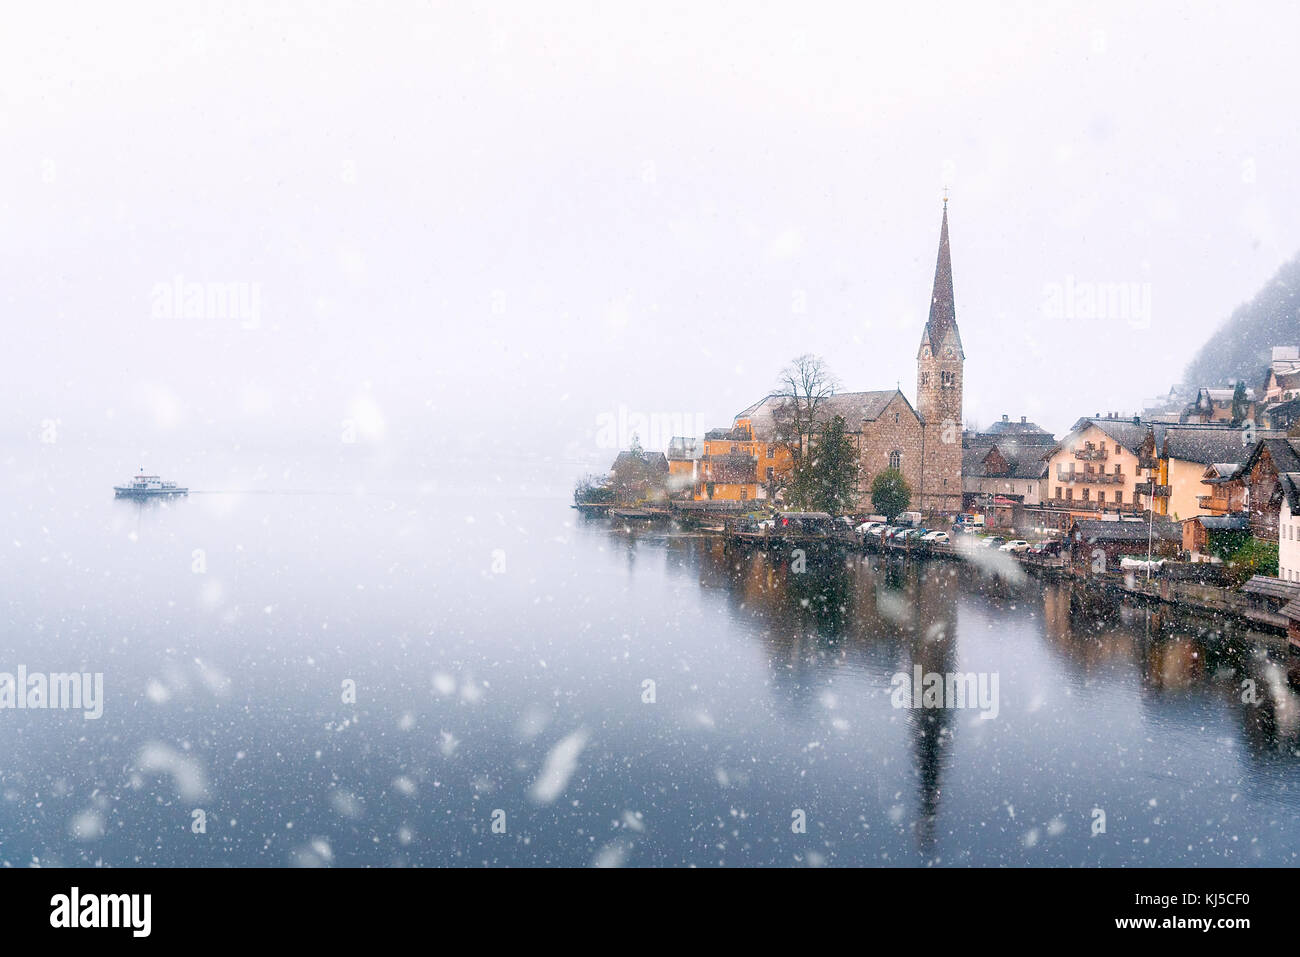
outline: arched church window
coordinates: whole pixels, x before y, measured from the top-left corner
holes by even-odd
[[[901,451],[895,450],[890,453],[889,460],[889,468],[896,470],[901,470]]]

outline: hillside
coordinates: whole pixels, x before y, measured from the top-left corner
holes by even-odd
[[[1300,345],[1300,254],[1282,266],[1271,280],[1248,302],[1238,306],[1202,347],[1187,369],[1183,382],[1190,387],[1219,385],[1231,380],[1243,379],[1248,386],[1257,387],[1270,360],[1272,345]]]

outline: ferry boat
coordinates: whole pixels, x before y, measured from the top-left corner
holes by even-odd
[[[115,498],[152,498],[161,497],[184,496],[188,494],[188,488],[180,487],[174,481],[164,481],[158,476],[139,474],[132,478],[130,484],[123,486],[114,486]]]

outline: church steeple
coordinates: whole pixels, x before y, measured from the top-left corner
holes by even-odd
[[[934,282],[928,318],[917,353],[917,411],[924,424],[920,499],[922,510],[952,513],[960,510],[962,499],[962,464],[961,433],[963,418],[964,353],[956,322],[946,197],[945,196]]]
[[[944,199],[939,246],[929,316],[923,334],[922,344],[928,344],[932,355],[938,355],[945,337],[951,329],[955,340],[957,354],[964,358],[960,337],[956,323],[947,209],[948,201],[946,195]]]

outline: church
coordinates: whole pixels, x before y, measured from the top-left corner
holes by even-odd
[[[931,302],[917,354],[916,406],[899,390],[837,393],[818,401],[817,417],[843,416],[860,459],[858,485],[859,511],[873,512],[869,489],[875,476],[887,467],[900,470],[912,490],[912,509],[928,514],[953,514],[962,510],[962,418],[964,353],[956,320],[947,209],[945,198]],[[771,394],[733,417],[732,436],[749,435],[753,443],[771,443],[775,435],[775,413],[788,398]]]

